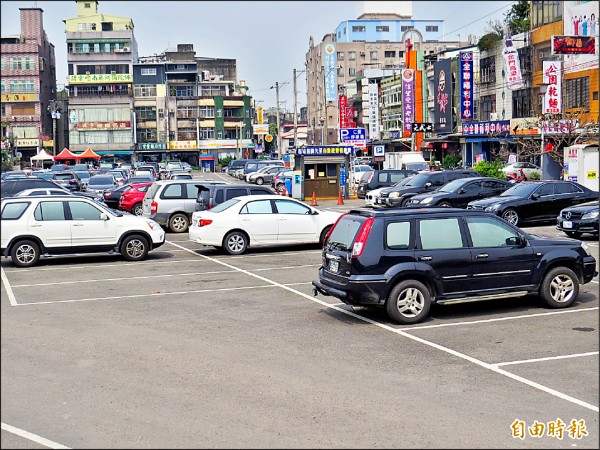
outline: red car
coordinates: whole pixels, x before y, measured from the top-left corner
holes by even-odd
[[[142,202],[147,191],[154,182],[145,182],[141,183],[135,183],[131,185],[131,188],[122,193],[119,202],[119,209],[130,212],[135,215],[141,216],[143,211]]]

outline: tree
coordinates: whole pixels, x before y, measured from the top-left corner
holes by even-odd
[[[530,9],[528,0],[520,0],[511,6],[511,9],[506,13],[504,22],[508,27],[511,34],[516,34],[526,32],[530,30]]]
[[[496,43],[503,38],[503,30],[504,26],[500,21],[496,20],[487,22],[487,28],[483,30],[487,33],[481,37],[478,42],[477,46],[480,51],[484,51],[488,50],[493,47]]]

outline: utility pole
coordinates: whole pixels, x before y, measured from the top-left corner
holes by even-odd
[[[282,159],[281,151],[280,124],[279,98],[279,83],[277,82],[275,83],[276,93],[276,114],[277,136],[277,143],[278,159]]]
[[[297,124],[298,126],[297,119],[297,92],[296,73],[296,69],[293,69],[294,83],[293,81],[294,95],[294,100],[293,104],[294,110],[294,151],[296,150],[297,146]]]

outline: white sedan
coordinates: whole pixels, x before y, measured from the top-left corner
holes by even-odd
[[[230,254],[237,255],[244,253],[249,247],[274,246],[282,245],[323,243],[328,232],[342,214],[337,212],[318,210],[295,199],[272,195],[253,195],[233,198],[209,210],[195,212],[192,217],[192,223],[189,229],[189,239],[203,245],[222,248]]]
[[[538,166],[534,164],[526,162],[519,162],[513,163],[508,165],[501,169],[505,176],[507,176],[510,174],[515,174],[519,177],[521,175],[520,170],[522,170],[524,174],[529,179],[533,173],[536,172],[541,176],[542,169]]]

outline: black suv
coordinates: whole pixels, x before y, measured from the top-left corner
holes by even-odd
[[[82,180],[76,173],[72,172],[68,172],[57,172],[53,174],[51,180],[68,190],[73,191],[82,191]]]
[[[452,181],[440,188],[432,192],[416,195],[409,201],[407,206],[414,207],[431,207],[435,206],[444,207],[467,208],[468,203],[472,201],[499,195],[514,185],[510,182],[496,178],[488,177],[481,177],[477,178],[465,178]]]
[[[395,169],[385,169],[381,170],[375,170],[366,172],[360,180],[357,192],[357,197],[360,199],[364,199],[368,191],[385,187],[389,187],[399,182],[403,179],[410,176],[416,175],[418,172],[413,170]]]
[[[196,200],[195,211],[202,211],[210,209],[223,202],[232,198],[249,195],[260,195],[277,194],[271,189],[264,186],[254,186],[246,184],[239,184],[217,185],[205,184],[207,185],[198,186],[199,192]]]
[[[353,210],[342,216],[325,239],[318,282],[313,280],[314,292],[336,297],[349,305],[384,307],[391,319],[402,324],[412,324],[423,320],[428,314],[432,302],[447,304],[524,296],[531,293],[538,293],[550,308],[564,308],[572,305],[578,296],[580,284],[588,283],[597,275],[595,258],[591,256],[585,243],[569,239],[545,239],[525,232],[497,216],[486,212],[451,208],[408,208],[392,210]]]
[[[423,172],[416,175],[405,185],[383,189],[380,194],[380,201],[385,206],[390,207],[407,206],[411,198],[415,195],[433,191],[456,179],[474,177],[480,177],[479,173],[474,170],[465,169],[453,170],[429,172]]]
[[[63,189],[63,187],[52,181],[47,180],[35,177],[28,177],[28,178],[8,180],[2,180],[0,187],[0,197],[10,197],[24,190],[36,188],[58,188]]]

